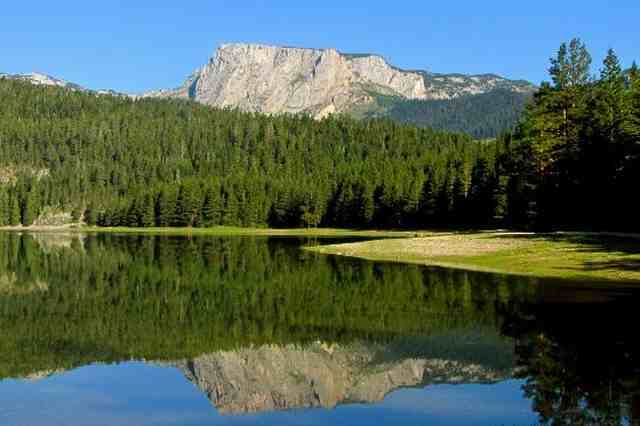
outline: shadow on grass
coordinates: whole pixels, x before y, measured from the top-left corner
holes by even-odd
[[[622,260],[586,262],[584,264],[584,269],[592,271],[607,270],[636,271],[640,271],[640,259],[630,259],[626,260]]]
[[[630,237],[592,234],[566,233],[554,233],[552,234],[530,234],[498,235],[493,238],[504,238],[572,244],[578,246],[574,251],[575,253],[592,254],[596,255],[600,254],[605,255],[602,260],[585,260],[582,264],[580,270],[587,271],[602,271],[606,270],[613,271],[636,272],[640,271],[640,239]]]

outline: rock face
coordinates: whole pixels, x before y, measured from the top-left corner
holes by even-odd
[[[355,402],[370,403],[380,401],[390,392],[401,387],[417,386],[432,383],[492,383],[505,379],[506,373],[493,370],[476,364],[436,359],[396,358],[392,361],[379,361],[381,353],[369,347],[346,347],[317,343],[308,347],[286,346],[270,346],[204,355],[191,361],[182,362],[177,365],[189,380],[199,387],[222,414],[236,414],[266,411],[317,407],[332,408],[342,403]]]
[[[534,86],[526,82],[512,81],[493,75],[482,75],[474,76],[433,74],[422,71],[404,71],[390,65],[381,56],[365,54],[353,55],[343,54],[334,49],[314,49],[282,47],[254,44],[223,44],[217,51],[209,63],[192,74],[179,89],[150,92],[145,96],[187,98],[216,107],[236,107],[242,110],[265,113],[308,113],[319,118],[334,112],[346,112],[358,106],[371,103],[373,94],[389,95],[410,100],[452,99],[459,96],[485,93],[497,88],[505,88],[515,91],[532,91]]]

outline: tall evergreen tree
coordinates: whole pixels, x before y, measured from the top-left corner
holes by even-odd
[[[203,226],[208,227],[216,226],[221,224],[222,213],[222,209],[220,193],[218,187],[209,187],[205,192],[202,210]]]

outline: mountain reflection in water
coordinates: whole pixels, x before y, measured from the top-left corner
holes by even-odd
[[[62,372],[108,364],[116,375],[134,360],[150,362],[153,367],[176,368],[204,394],[222,415],[320,407],[329,408],[354,403],[378,403],[395,390],[410,387],[444,390],[434,384],[456,384],[462,393],[465,384],[519,383],[504,398],[525,396],[540,422],[562,424],[635,424],[640,416],[640,364],[634,310],[638,300],[635,289],[590,283],[572,283],[406,265],[378,263],[318,255],[299,250],[299,246],[316,241],[292,238],[126,236],[110,235],[57,236],[0,233],[0,395],[18,385],[14,378],[37,380],[30,385],[39,387],[74,375]],[[30,407],[25,399],[22,412],[7,406],[8,420],[23,424]],[[0,420],[9,401],[0,398]]]

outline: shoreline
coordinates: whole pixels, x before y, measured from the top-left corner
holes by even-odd
[[[53,233],[79,233],[96,234],[101,233],[124,234],[150,234],[173,235],[195,235],[228,236],[234,235],[255,236],[272,236],[347,237],[380,238],[399,238],[424,237],[433,235],[451,233],[444,231],[436,231],[362,230],[331,228],[262,228],[219,226],[210,228],[166,227],[135,228],[131,227],[105,227],[64,225],[62,226],[12,226],[0,227],[0,232]]]
[[[461,269],[475,271],[534,277],[632,284],[640,284],[640,237],[633,234],[601,233],[559,233],[547,234],[495,232],[429,236],[417,238],[391,239],[308,247],[304,249],[322,254],[346,256],[374,261],[383,261]]]
[[[533,277],[609,282],[613,283],[640,284],[640,234],[632,234],[609,232],[559,232],[544,234],[528,232],[490,231],[402,231],[356,230],[328,228],[287,229],[227,227],[201,228],[165,228],[89,227],[69,225],[61,226],[1,227],[0,232],[67,234],[97,234],[101,233],[139,235],[204,236],[250,236],[340,238],[366,238],[367,241],[303,246],[303,250],[320,254],[344,256],[367,260],[413,264]]]

